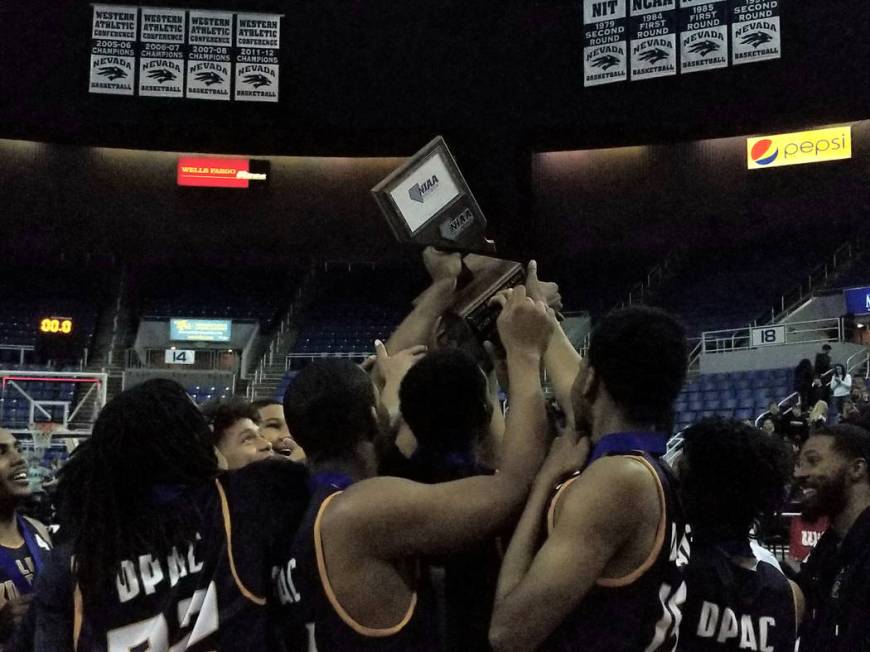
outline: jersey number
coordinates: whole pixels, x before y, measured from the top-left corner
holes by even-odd
[[[687,590],[683,581],[675,592],[668,583],[663,583],[660,589],[659,596],[663,611],[662,617],[657,623],[653,640],[646,648],[644,652],[653,652],[663,649],[663,645],[673,636],[673,646],[669,649],[676,650],[679,637],[679,630],[682,617],[681,607],[685,603]]]
[[[162,614],[110,631],[107,636],[108,652],[155,652],[167,649],[171,652],[182,652],[191,646],[217,631],[219,626],[216,585],[212,581],[207,588],[198,590],[189,598],[180,601],[177,606],[177,621],[180,628],[186,631],[176,643],[169,647],[169,632],[166,617]]]

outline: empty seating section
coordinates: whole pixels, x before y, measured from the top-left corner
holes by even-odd
[[[186,387],[187,392],[196,403],[200,405],[216,399],[223,400],[233,395],[232,387],[228,386],[203,386],[196,385]]]
[[[748,419],[753,420],[766,409],[771,401],[780,402],[792,393],[792,370],[788,368],[745,371],[703,375],[687,383],[675,402],[675,431],[678,432],[694,422],[706,417],[718,416],[743,420]]]
[[[139,313],[145,317],[160,318],[187,317],[192,318],[225,318],[241,320],[256,320],[267,326],[274,317],[287,306],[292,296],[292,274],[273,270],[239,269],[197,269],[182,270],[142,270],[138,275],[140,279],[133,282],[138,300]]]
[[[835,250],[840,241],[826,242],[821,236],[811,253],[806,250],[804,238],[792,244],[786,233],[774,246],[765,246],[760,242],[758,246],[744,246],[694,254],[683,261],[679,271],[658,294],[652,303],[680,315],[686,325],[690,336],[698,336],[705,331],[738,328],[764,316],[769,317],[771,309],[784,293],[793,291],[816,265],[824,261],[827,255]]]

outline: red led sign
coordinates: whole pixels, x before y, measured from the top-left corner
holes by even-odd
[[[248,188],[252,176],[249,171],[249,159],[202,157],[182,157],[178,159],[177,172],[177,181],[179,186],[219,187],[230,188]]]

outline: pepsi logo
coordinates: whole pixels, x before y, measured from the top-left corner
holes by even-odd
[[[751,152],[751,157],[754,163],[763,166],[769,165],[775,161],[779,154],[779,148],[774,146],[772,139],[762,139],[753,146]]]

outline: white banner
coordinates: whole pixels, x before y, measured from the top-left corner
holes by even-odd
[[[583,8],[584,12],[584,86],[588,87],[627,80],[626,0],[584,0]]]
[[[280,68],[278,54],[280,39],[281,15],[267,14],[239,13],[236,17],[236,29],[235,86],[234,99],[240,101],[279,102],[279,90]]]
[[[629,26],[631,75],[633,81],[676,75],[677,71],[677,33],[676,0],[630,0]]]
[[[89,80],[89,92],[101,94],[133,95],[135,88],[135,55],[134,44],[137,38],[138,8],[129,6],[103,5],[94,5],[93,10]]]
[[[681,62],[680,67],[682,74],[727,67],[729,62],[728,47],[728,23],[727,0],[682,0],[679,13],[680,23]]]
[[[436,153],[432,156],[390,192],[391,197],[412,234],[424,225],[437,213],[460,194],[456,184],[440,154]]]
[[[168,9],[142,8],[140,39],[142,43],[139,64],[139,95],[158,97],[184,97],[184,57],[183,48],[185,41],[186,16],[184,10]]]
[[[225,12],[190,10],[190,24],[188,37],[189,51],[187,64],[186,97],[198,99],[230,101],[231,92],[231,60],[230,51],[233,41],[233,13]]]
[[[732,0],[731,10],[732,22],[732,61],[733,65],[776,59],[781,58],[780,5],[779,0]]]

